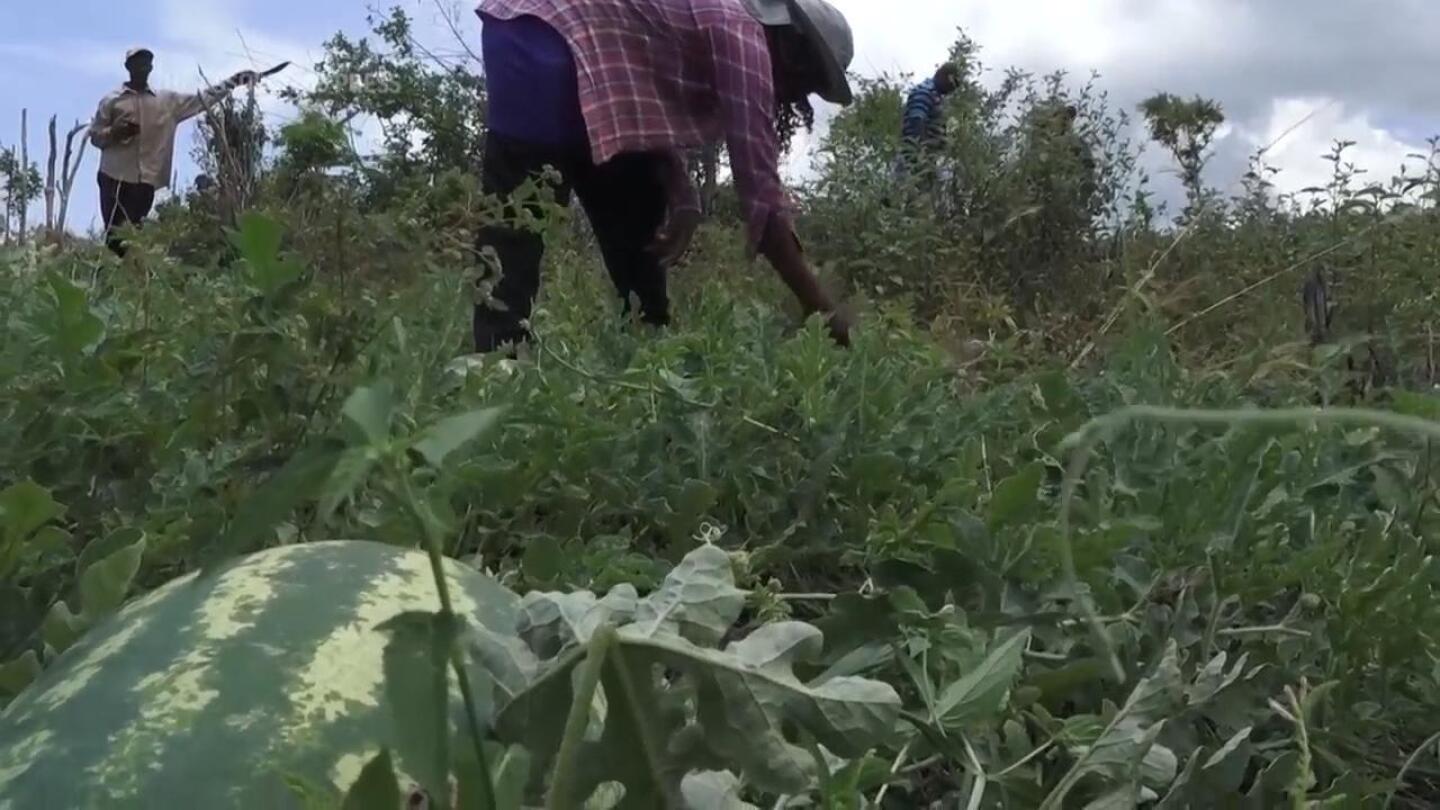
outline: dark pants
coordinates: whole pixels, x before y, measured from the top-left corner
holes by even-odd
[[[114,179],[101,172],[98,176],[100,195],[101,214],[106,226],[106,246],[119,257],[124,257],[126,249],[117,232],[119,228],[128,225],[139,227],[150,212],[154,202],[156,189],[153,185],[142,183],[131,183]]]
[[[554,190],[558,204],[568,204],[572,190],[584,207],[625,314],[629,315],[632,293],[638,301],[642,321],[663,326],[670,323],[665,271],[660,261],[648,250],[666,214],[666,200],[660,156],[650,153],[626,153],[598,166],[593,163],[587,144],[565,149],[512,140],[492,132],[487,137],[483,166],[483,190],[504,200],[527,180],[538,175],[547,165],[556,168],[562,178]],[[494,282],[490,295],[494,302],[476,305],[474,315],[475,350],[481,354],[530,339],[527,323],[539,288],[543,240],[539,232],[502,224],[483,227],[476,243],[479,249],[492,248],[502,270],[497,281],[490,267],[480,280]],[[537,203],[524,206],[532,216],[543,216],[543,209]],[[520,213],[508,205],[505,213],[507,223]]]

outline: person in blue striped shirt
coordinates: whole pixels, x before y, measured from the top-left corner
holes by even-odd
[[[897,179],[904,179],[920,168],[920,160],[924,153],[940,145],[944,135],[943,100],[958,88],[960,80],[960,71],[958,65],[947,62],[937,70],[934,76],[919,83],[908,94],[904,109],[901,131],[902,139],[902,156],[896,168]]]

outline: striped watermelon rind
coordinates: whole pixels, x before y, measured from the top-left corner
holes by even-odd
[[[292,776],[345,791],[377,751],[394,745],[391,715],[384,698],[382,655],[389,636],[378,627],[398,613],[439,610],[430,563],[423,553],[375,543],[335,541],[281,547],[238,560],[210,576],[186,575],[130,604],[91,630],[0,714],[0,810],[106,807],[289,808],[297,804],[285,781]],[[457,615],[492,636],[513,637],[519,599],[493,580],[450,560],[445,570]],[[451,702],[455,734],[464,728],[458,695]]]

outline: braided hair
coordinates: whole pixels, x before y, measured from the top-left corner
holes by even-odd
[[[796,101],[777,101],[775,116],[775,127],[781,154],[788,152],[791,146],[794,134],[802,128],[807,132],[812,131],[815,121],[815,111],[807,97]]]

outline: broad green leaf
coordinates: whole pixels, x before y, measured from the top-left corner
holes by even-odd
[[[357,388],[347,399],[342,408],[342,413],[350,423],[354,425],[372,448],[382,451],[388,444],[391,432],[391,423],[395,411],[394,388],[389,382],[382,382],[375,385]]]
[[[300,278],[303,269],[298,262],[281,256],[283,227],[276,219],[252,212],[242,216],[238,228],[230,233],[231,242],[238,250],[248,271],[247,278],[251,285],[263,295],[272,296]]]
[[[666,577],[659,590],[637,603],[634,622],[647,633],[656,634],[673,624],[678,634],[697,644],[706,645],[717,643],[739,616],[744,604],[744,592],[735,587],[733,569],[729,556],[719,548],[705,543],[692,551]]]
[[[600,783],[585,801],[582,810],[616,810],[621,807],[621,803],[627,798],[628,794],[624,785],[615,781]],[[644,800],[636,800],[643,804]]]
[[[274,219],[255,212],[248,212],[240,217],[238,228],[230,233],[230,240],[244,259],[252,263],[260,263],[272,261],[278,256],[281,246],[282,228],[279,222]]]
[[[497,407],[477,410],[444,419],[427,428],[412,446],[432,467],[441,468],[451,454],[488,432],[498,423],[502,410]]]
[[[330,477],[342,453],[342,448],[328,442],[301,451],[265,482],[243,503],[225,534],[206,551],[207,570],[233,556],[266,545],[278,525],[289,518],[298,507],[316,498]]]
[[[64,508],[54,501],[47,490],[27,479],[12,485],[0,493],[0,524],[3,528],[3,539],[6,545],[18,544],[43,525],[63,514]],[[0,548],[0,562],[5,559],[4,548]]]
[[[1234,735],[1217,751],[1206,758],[1200,775],[1198,779],[1205,789],[1217,791],[1226,795],[1237,793],[1245,779],[1256,750],[1249,740],[1252,728],[1246,727]]]
[[[521,564],[527,578],[538,583],[547,583],[557,579],[565,569],[566,564],[564,548],[559,540],[549,535],[541,535],[526,542]]]
[[[386,699],[391,712],[397,758],[404,771],[414,777],[440,807],[448,806],[449,789],[449,706],[448,663],[454,637],[454,625],[439,613],[407,612],[394,617],[380,627],[392,634],[383,654]]]
[[[1163,797],[1155,807],[1155,810],[1187,810],[1195,804],[1196,797],[1201,789],[1196,783],[1196,778],[1205,749],[1201,747],[1196,749],[1191,755],[1185,767],[1179,774]]]
[[[119,608],[138,571],[146,547],[143,539],[114,553],[82,572],[79,585],[83,614],[90,625]]]
[[[498,757],[492,759],[493,765],[493,783],[496,801],[496,810],[522,810],[526,788],[529,777],[531,758],[528,752],[521,746],[510,746]]]
[[[895,454],[890,452],[873,452],[857,456],[853,461],[850,468],[850,477],[855,486],[862,491],[891,492],[904,480],[905,463]]]
[[[655,653],[670,666],[688,671],[699,684],[699,718],[713,747],[742,769],[748,780],[764,791],[797,793],[808,783],[814,764],[808,752],[790,744],[780,731],[786,719],[805,729],[823,745],[840,756],[860,756],[891,734],[900,708],[899,697],[887,683],[846,676],[807,686],[799,681],[792,670],[797,663],[814,659],[823,647],[823,637],[816,628],[796,621],[763,626],[744,639],[729,645],[723,653],[698,650],[680,640],[652,639]],[[627,641],[627,628],[622,628],[621,639]]]
[[[1034,463],[996,485],[994,494],[989,505],[988,524],[992,531],[1038,511],[1039,503],[1039,488],[1044,478],[1045,466],[1039,463]]]
[[[493,693],[492,706],[505,706],[534,682],[540,669],[540,661],[522,640],[512,635],[497,633],[483,626],[472,625],[467,627],[462,637],[462,643],[472,670],[472,680],[477,667],[487,675],[487,688]]]
[[[1088,415],[1085,403],[1062,372],[1048,372],[1041,375],[1036,382],[1045,411],[1055,419],[1065,420]]]
[[[46,616],[42,626],[42,636],[46,644],[58,653],[62,653],[72,645],[89,626],[81,615],[74,614],[63,600],[55,603]]]
[[[587,643],[597,628],[605,624],[620,625],[633,621],[639,597],[632,585],[622,584],[614,588],[602,599],[597,600],[593,593],[583,591],[570,594],[531,592],[522,599],[516,632],[541,658],[549,658],[574,645]]]
[[[1178,759],[1174,752],[1167,747],[1156,743],[1146,753],[1140,764],[1139,771],[1142,783],[1147,786],[1163,788],[1167,786],[1175,779],[1178,768]]]
[[[713,485],[707,482],[695,479],[689,479],[668,496],[667,502],[673,514],[670,528],[674,534],[687,534],[693,530],[695,526],[717,502],[719,494]]]
[[[357,447],[345,450],[337,459],[334,467],[321,490],[318,509],[320,520],[325,521],[333,517],[346,502],[354,499],[356,492],[360,490],[368,479],[377,461],[376,453],[369,447]]]
[[[140,528],[126,527],[112,532],[87,544],[77,560],[75,568],[76,572],[82,572],[100,561],[125,548],[132,546],[145,539],[145,532]]]
[[[1139,781],[1142,776],[1158,784],[1173,780],[1178,765],[1175,755],[1168,750],[1152,753],[1166,720],[1183,707],[1184,685],[1178,663],[1178,647],[1172,639],[1168,644],[1161,660],[1149,676],[1142,679],[1093,743],[1072,749],[1077,761],[1051,792],[1041,807],[1045,810],[1061,807],[1069,793],[1082,778],[1093,774],[1121,784]]]
[[[681,784],[681,792],[686,805],[686,810],[758,810],[755,805],[742,801],[740,794],[740,781],[735,775],[727,771],[692,772],[685,776]]]
[[[401,806],[401,791],[394,770],[389,749],[383,749],[364,766],[355,783],[351,786],[344,799],[342,810],[395,810]]]
[[[1022,656],[1030,638],[1029,630],[1024,630],[995,645],[981,663],[943,691],[937,702],[936,711],[939,721],[948,727],[955,728],[974,723],[988,721],[998,716],[1004,709],[1011,689],[1020,672],[1023,662]]]
[[[495,801],[493,806],[485,803],[479,762],[471,745],[457,745],[455,770],[456,794],[456,810],[524,810],[525,793],[530,776],[531,758],[522,746],[505,746],[493,743],[486,743],[486,754],[491,770],[490,779]]]
[[[37,655],[34,650],[27,650],[19,657],[0,666],[0,694],[17,695],[35,679],[41,673],[41,666]]]
[[[54,297],[54,307],[49,328],[51,341],[66,358],[78,357],[100,342],[104,332],[104,324],[89,307],[84,291],[60,276],[52,274],[47,278]]]
[[[42,618],[47,605],[36,604],[34,592],[9,583],[0,583],[0,649],[16,649],[28,640],[34,627]]]
[[[1440,421],[1440,397],[1426,394],[1395,389],[1388,392],[1392,400],[1392,409],[1398,413],[1435,421]]]
[[[1193,683],[1184,687],[1187,704],[1192,707],[1199,706],[1213,699],[1216,695],[1236,682],[1244,672],[1248,659],[1248,654],[1242,655],[1227,672],[1225,666],[1228,659],[1227,653],[1221,652],[1211,659],[1196,677]]]
[[[797,622],[766,625],[722,651],[700,647],[678,634],[688,624],[694,637],[720,638],[738,612],[727,555],[708,546],[695,550],[654,595],[640,602],[633,622],[620,626],[604,668],[605,719],[600,741],[580,757],[585,774],[575,788],[588,792],[607,780],[626,785],[626,806],[676,806],[663,800],[677,791],[686,765],[712,762],[744,773],[748,783],[771,793],[802,792],[810,785],[816,763],[808,751],[791,744],[781,729],[798,728],[841,757],[858,757],[891,736],[900,712],[900,698],[888,684],[856,677],[837,677],[805,684],[794,673],[796,663],[814,661],[823,650],[823,636],[815,627]],[[504,740],[522,743],[541,758],[557,749],[573,694],[572,673],[588,651],[577,643],[589,637],[598,615],[622,622],[624,612],[601,606],[592,593],[531,595],[522,605],[519,627],[533,648],[553,657],[533,684],[502,710],[496,726]],[[692,710],[700,726],[685,725]],[[660,680],[657,672],[673,673]]]

